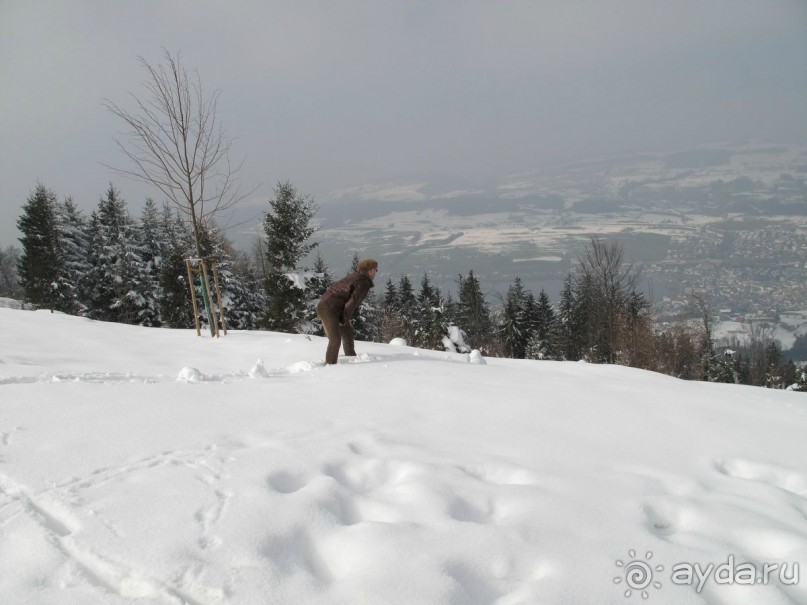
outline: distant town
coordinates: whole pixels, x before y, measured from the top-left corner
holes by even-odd
[[[646,264],[646,272],[665,284],[666,295],[656,302],[658,313],[669,318],[679,314],[687,305],[687,295],[693,292],[708,293],[712,306],[718,310],[721,319],[738,321],[749,320],[777,322],[781,314],[804,310],[807,306],[807,226],[784,223],[771,223],[756,229],[723,229],[713,226],[703,226],[691,232],[671,237],[669,250],[663,261]]]
[[[473,270],[493,298],[504,291],[517,275],[533,290],[545,289],[556,302],[562,282],[590,238],[617,239],[624,244],[629,260],[641,268],[660,323],[674,321],[691,313],[692,294],[706,297],[717,321],[767,322],[791,333],[782,342],[786,349],[805,328],[807,319],[807,146],[777,145],[752,141],[670,153],[646,153],[561,164],[503,177],[487,188],[461,183],[404,182],[361,186],[321,205],[320,249],[332,267],[346,263],[350,250],[367,250],[379,256],[385,278],[428,273],[436,284],[451,290],[458,274]]]

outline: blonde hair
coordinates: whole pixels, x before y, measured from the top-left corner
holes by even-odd
[[[363,272],[368,272],[373,269],[378,269],[378,262],[373,259],[365,259],[359,262],[357,266],[357,270]]]

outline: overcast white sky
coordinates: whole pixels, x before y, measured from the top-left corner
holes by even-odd
[[[377,181],[398,181],[442,175],[459,179],[487,179],[535,167],[553,160],[621,151],[681,149],[716,141],[758,138],[776,142],[807,143],[807,0],[400,0],[224,0],[141,0],[132,3],[101,0],[0,0],[0,245],[17,244],[16,219],[37,181],[90,211],[112,180],[136,212],[148,194],[161,203],[158,193],[114,174],[100,163],[126,164],[111,138],[123,128],[101,105],[106,97],[128,108],[128,92],[142,94],[145,73],[137,57],[159,63],[162,45],[172,52],[181,51],[186,67],[198,69],[205,87],[222,89],[219,119],[236,139],[235,157],[247,157],[240,179],[245,190],[259,187],[254,200],[268,200],[277,181],[288,179],[321,202],[332,190]]]

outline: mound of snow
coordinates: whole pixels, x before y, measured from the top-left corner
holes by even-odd
[[[177,378],[178,381],[194,383],[204,380],[204,376],[198,369],[191,367],[183,367],[179,372]]]
[[[479,350],[475,349],[468,355],[469,359],[469,362],[473,364],[487,365],[487,362]]]
[[[0,297],[0,308],[22,309],[22,302],[17,300],[8,298]]]
[[[324,364],[308,361],[301,361],[290,365],[287,369],[290,373],[308,372],[322,366]]]
[[[407,341],[403,338],[397,337],[392,339],[389,343],[390,345],[395,346],[403,347],[407,346]]]

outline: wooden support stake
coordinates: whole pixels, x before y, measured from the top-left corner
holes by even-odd
[[[220,290],[218,276],[217,265],[215,260],[211,260],[211,269],[213,274],[219,314],[222,329],[225,336],[227,335],[227,330],[223,312],[223,308],[221,292]]]
[[[208,319],[210,323],[211,333],[214,337],[219,337],[218,322],[216,319],[215,314],[212,307],[213,303],[210,289],[208,272],[207,271],[207,265],[204,259],[201,260],[202,273],[204,277],[204,285],[207,297],[210,307],[210,315]]]
[[[191,265],[191,259],[185,259],[186,267],[188,273],[189,285],[194,315],[194,320],[197,336],[201,336],[201,331],[200,327],[199,316],[196,298],[193,276],[194,271]]]

